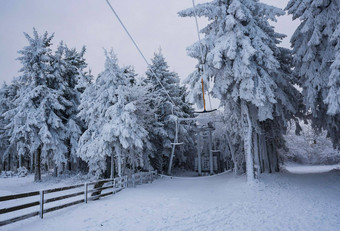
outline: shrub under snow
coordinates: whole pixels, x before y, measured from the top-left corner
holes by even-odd
[[[280,150],[281,157],[285,161],[290,161],[297,162],[303,164],[335,164],[340,163],[340,151],[333,148],[332,143],[330,139],[326,137],[326,131],[321,132],[320,134],[316,134],[311,127],[311,125],[300,122],[300,124],[302,131],[300,136],[295,134],[295,126],[291,126],[285,138],[288,150]]]

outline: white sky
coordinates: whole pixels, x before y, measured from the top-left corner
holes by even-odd
[[[88,48],[85,57],[95,77],[102,71],[105,59],[103,49],[113,48],[117,55],[121,65],[133,65],[139,74],[144,74],[146,66],[104,0],[0,0],[0,26],[1,30],[0,39],[0,84],[4,81],[9,82],[15,76],[19,76],[20,63],[15,60],[18,56],[17,51],[28,44],[22,32],[31,33],[34,26],[41,35],[44,31],[56,33],[53,42],[56,46],[62,39],[70,47],[76,47],[79,51],[83,44]],[[186,48],[197,40],[197,36],[195,28],[194,18],[181,18],[177,16],[177,12],[192,6],[192,0],[145,0],[141,1],[131,0],[110,0],[112,4],[148,59],[153,58],[153,53],[161,47],[171,69],[179,73],[182,79],[194,70],[196,61],[186,55]],[[282,16],[275,25],[277,31],[289,35],[283,42],[282,46],[289,47],[289,40],[296,27],[298,22],[292,22],[291,16]],[[283,8],[289,0],[260,0],[263,2]],[[201,29],[207,21],[200,20]],[[196,3],[208,2],[208,0],[196,0]]]

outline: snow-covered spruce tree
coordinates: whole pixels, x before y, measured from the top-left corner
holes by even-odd
[[[141,86],[134,83],[133,76],[135,76],[134,72],[132,68],[120,68],[115,54],[112,52],[105,52],[106,56],[105,69],[98,77],[95,83],[87,87],[81,97],[80,111],[78,116],[86,122],[87,128],[80,138],[79,143],[78,154],[84,161],[88,162],[90,173],[99,178],[106,169],[105,161],[107,157],[116,158],[117,166],[118,175],[123,175],[122,166],[127,162],[136,167],[143,166],[143,152],[144,145],[147,141],[148,132],[144,128],[144,122],[146,109],[148,106],[143,99],[145,98],[146,90]]]
[[[197,15],[207,17],[210,22],[202,31],[205,35],[202,41],[204,57],[201,58],[199,41],[187,49],[190,56],[199,60],[198,69],[188,77],[187,81],[193,90],[192,99],[201,100],[199,81],[202,76],[206,85],[213,79],[212,94],[220,100],[226,111],[226,118],[241,118],[233,122],[239,130],[233,132],[238,134],[244,144],[243,148],[245,154],[247,177],[250,181],[254,178],[253,161],[259,171],[270,171],[277,170],[278,160],[275,152],[270,152],[267,147],[271,146],[274,151],[281,142],[283,136],[275,135],[270,141],[266,137],[268,132],[275,128],[275,134],[284,132],[286,122],[296,110],[295,100],[300,96],[293,86],[294,82],[287,73],[286,64],[280,64],[287,51],[277,47],[284,35],[276,33],[268,21],[275,21],[276,17],[285,14],[282,10],[259,2],[255,0],[215,0],[208,3],[197,5],[196,9]],[[194,8],[178,12],[181,17],[194,16]],[[267,160],[269,164],[260,166],[260,162]],[[203,76],[201,72],[204,64],[206,71]],[[234,149],[242,149],[241,146]]]
[[[41,37],[35,29],[33,29],[33,37],[23,33],[30,44],[18,52],[22,56],[18,58],[22,65],[21,72],[23,74],[16,79],[19,85],[16,98],[14,102],[14,108],[5,113],[5,117],[11,121],[8,126],[10,137],[10,142],[15,143],[18,154],[22,156],[25,147],[29,147],[29,151],[30,155],[35,154],[35,181],[41,181],[40,165],[42,161],[45,162],[51,158],[58,167],[66,162],[65,153],[67,153],[67,148],[64,142],[66,138],[65,129],[62,119],[58,116],[58,112],[65,109],[64,104],[72,104],[63,96],[62,85],[63,80],[57,75],[53,75],[53,69],[51,65],[52,57],[50,46],[53,35],[49,35],[46,31]]]
[[[333,61],[332,59],[331,72],[329,78],[328,85],[329,91],[327,96],[324,102],[328,105],[328,109],[327,113],[332,116],[340,114],[340,23],[338,20],[338,24],[336,29],[330,39],[331,44],[335,47],[335,57]],[[339,15],[340,13],[340,8],[339,10]]]
[[[7,89],[8,87],[5,82],[2,87],[0,89],[0,162],[0,172],[6,169],[5,166],[5,154],[4,156],[5,151],[9,146],[9,139],[6,133],[5,126],[9,123],[8,120],[5,119],[3,114],[8,110],[8,106],[7,101],[8,103],[7,94]]]
[[[298,77],[303,90],[304,104],[305,102],[308,111],[310,111],[313,128],[319,131],[323,129],[327,130],[328,136],[332,139],[334,146],[340,147],[340,102],[339,83],[340,75],[339,66],[340,47],[339,43],[340,29],[340,19],[339,15],[340,7],[340,2],[337,0],[290,0],[286,8],[289,14],[293,14],[293,19],[300,19],[301,23],[291,38],[291,43],[293,48],[294,62],[294,74]]]
[[[77,161],[76,152],[79,138],[84,128],[84,123],[77,117],[78,111],[78,107],[80,103],[80,95],[82,90],[78,86],[90,81],[92,77],[83,71],[88,66],[83,56],[86,50],[84,46],[80,52],[77,52],[76,48],[70,49],[62,42],[61,42],[52,58],[51,62],[53,70],[53,74],[63,81],[59,88],[63,93],[63,97],[68,101],[62,102],[65,109],[58,112],[58,116],[63,119],[63,123],[65,127],[66,136],[64,142],[68,149],[66,156],[67,160],[66,169],[70,171],[72,166],[71,163]]]
[[[22,156],[12,156],[16,153],[13,149],[13,144],[10,143],[9,129],[7,129],[7,126],[10,122],[9,118],[5,118],[5,113],[10,110],[14,107],[14,101],[16,93],[18,86],[14,80],[9,86],[5,82],[0,89],[0,162],[0,172],[3,170],[10,170],[11,160],[15,157],[19,157],[19,167],[23,166],[22,165]],[[24,154],[26,152],[20,152],[20,154]]]
[[[185,98],[186,94],[185,88],[180,86],[180,80],[178,74],[169,70],[169,67],[160,49],[154,56],[150,65],[146,73],[146,82],[153,86],[152,89],[152,93],[157,101],[157,105],[151,105],[152,108],[156,110],[154,126],[150,132],[150,140],[154,147],[154,151],[151,157],[151,162],[154,168],[162,172],[163,170],[168,168],[168,158],[170,157],[172,145],[170,144],[174,142],[175,136],[175,122],[177,117],[185,118],[192,117],[193,113],[192,105],[187,102]],[[179,140],[187,144],[192,143],[192,137],[190,137],[189,127],[186,125],[179,125]],[[178,150],[181,154],[177,156],[179,157],[182,155],[185,150]],[[172,103],[167,94],[167,92],[173,101]],[[161,85],[158,80],[161,82],[165,89],[165,91]]]

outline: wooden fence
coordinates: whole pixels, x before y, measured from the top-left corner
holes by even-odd
[[[141,172],[133,174],[128,179],[128,181],[129,187],[131,183],[132,185],[132,187],[137,187],[135,186],[140,184],[147,183],[152,183],[157,174],[157,172],[156,171],[152,171],[150,172]]]
[[[157,174],[156,170],[148,172],[142,172],[130,175],[130,177],[126,176],[110,179],[106,179],[92,182],[57,188],[31,192],[5,196],[1,196],[0,199],[1,204],[8,201],[6,208],[0,208],[0,219],[2,214],[14,213],[21,210],[29,210],[23,216],[21,211],[19,215],[15,215],[8,219],[0,221],[0,227],[9,224],[22,220],[36,216],[43,218],[44,214],[78,204],[82,203],[86,203],[91,200],[97,200],[102,197],[117,193],[129,186],[134,187],[139,184],[148,183],[153,181]],[[31,200],[28,202],[22,202],[14,206],[9,204],[13,201],[17,202],[19,199]],[[59,203],[63,199],[63,204]]]

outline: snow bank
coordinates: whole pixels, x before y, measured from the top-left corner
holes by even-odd
[[[283,166],[288,172],[296,174],[301,174],[320,173],[324,173],[329,172],[336,169],[340,170],[340,164],[336,165],[320,165],[316,166],[310,165],[300,165],[291,163],[287,164],[289,165]]]

